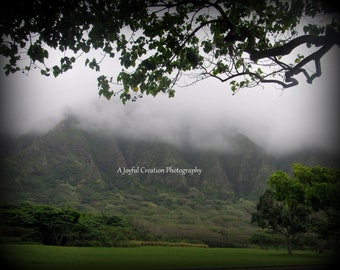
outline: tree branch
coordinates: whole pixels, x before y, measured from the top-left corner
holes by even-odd
[[[302,72],[305,76],[307,78],[307,82],[311,84],[314,79],[321,76],[321,67],[320,60],[323,55],[330,50],[332,46],[336,44],[340,45],[340,34],[330,28],[326,28],[326,35],[322,36],[318,36],[306,35],[298,37],[291,41],[281,46],[273,48],[268,50],[258,51],[253,50],[247,52],[250,53],[250,59],[255,62],[260,59],[279,56],[286,55],[290,54],[292,50],[299,46],[303,44],[312,44],[318,47],[322,46],[322,48],[315,52],[311,54],[285,73],[285,81],[289,83],[287,84],[283,82],[279,83],[285,88],[291,87],[297,85],[298,81],[292,77]],[[303,67],[307,64],[313,60],[315,61],[316,72],[310,76],[308,73]]]
[[[260,59],[269,57],[274,56],[281,56],[290,54],[292,50],[299,46],[303,44],[312,44],[317,47],[328,44],[336,44],[340,45],[340,34],[331,28],[326,28],[326,34],[323,36],[304,35],[296,38],[285,44],[281,46],[273,48],[267,50],[259,51],[253,50],[248,52],[250,55],[250,59],[255,62]]]
[[[218,10],[221,15],[223,19],[223,21],[227,27],[228,30],[232,31],[234,29],[234,25],[232,23],[229,19],[228,17],[221,6],[216,2],[214,3],[210,3],[210,5],[214,7],[217,11]],[[208,0],[207,2],[209,2]]]
[[[267,50],[259,51],[254,50],[249,52],[250,54],[250,58],[251,60],[256,62],[260,59],[266,58],[274,56],[281,56],[290,54],[292,50],[299,46],[303,44],[312,44],[318,47],[328,43],[331,42],[335,44],[339,42],[338,40],[332,38],[330,41],[329,36],[330,35],[320,36],[305,35],[296,38],[285,44],[281,46],[273,48]]]
[[[291,69],[285,73],[286,79],[288,82],[292,80],[291,76],[299,74],[302,71],[307,79],[307,82],[311,84],[314,79],[321,76],[321,66],[320,61],[321,57],[334,45],[331,43],[327,43],[329,44],[326,44],[320,49],[316,52],[310,55],[304,59],[299,63]],[[305,69],[301,68],[304,66],[312,60],[314,60],[315,61],[316,71],[313,75],[310,76]]]

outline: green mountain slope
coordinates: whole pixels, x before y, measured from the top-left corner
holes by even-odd
[[[258,197],[264,190],[268,176],[276,170],[289,168],[291,163],[296,162],[313,165],[318,164],[329,165],[329,158],[318,153],[302,152],[298,154],[279,158],[270,156],[244,136],[238,135],[232,138],[235,150],[227,152],[209,151],[179,148],[159,141],[133,140],[109,134],[94,133],[83,130],[75,119],[70,118],[62,122],[47,134],[42,136],[19,138],[11,147],[9,143],[1,156],[1,181],[0,186],[2,202],[19,202],[23,201],[61,205],[70,205],[82,211],[98,211],[125,215],[138,228],[169,239],[182,239],[202,241],[211,245],[225,246],[234,243],[242,245],[257,228],[250,225],[250,217]],[[195,169],[193,174],[185,169]],[[130,170],[130,175],[124,171]]]

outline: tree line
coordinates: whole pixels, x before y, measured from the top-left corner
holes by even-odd
[[[282,171],[276,171],[269,177],[267,188],[259,199],[256,210],[252,215],[251,222],[264,229],[251,236],[248,242],[264,248],[280,248],[284,242],[287,247],[288,253],[292,253],[294,248],[306,248],[321,251],[328,249],[338,249],[340,245],[340,171],[319,166],[310,167],[299,164],[292,164],[292,176]],[[6,242],[6,238],[15,239],[19,242],[29,241],[42,243],[48,245],[97,246],[122,246],[134,240],[141,241],[171,241],[175,239],[161,238],[132,225],[127,218],[117,215],[112,215],[101,213],[81,213],[69,206],[59,207],[52,205],[42,205],[26,203],[22,203],[18,205],[0,205],[0,234]]]
[[[18,205],[4,205],[0,207],[1,231],[2,238],[6,237],[12,240],[15,239],[19,242],[25,241],[28,242],[39,242],[48,245],[55,245],[62,246],[66,245],[79,246],[113,246],[122,245],[123,242],[130,240],[151,240],[148,236],[134,227],[124,218],[114,215],[82,213],[68,206],[63,207],[59,207],[51,205],[43,205],[26,203],[22,203]]]

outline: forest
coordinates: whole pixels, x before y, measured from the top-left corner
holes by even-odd
[[[39,242],[46,245],[54,245],[61,246],[65,245],[74,246],[111,246],[124,245],[124,241],[131,240],[150,240],[150,236],[143,234],[129,224],[127,220],[117,216],[110,216],[103,214],[99,214],[81,213],[70,207],[65,207],[61,208],[51,205],[40,205],[25,203],[18,205],[9,205],[1,207],[2,235],[15,239],[19,242]]]
[[[113,215],[102,213],[81,212],[69,206],[59,207],[50,204],[46,205],[27,203],[2,205],[0,209],[2,242],[16,243],[35,242],[47,245],[66,246],[106,246],[113,247],[153,245],[205,247],[242,247],[257,246],[264,249],[271,248],[277,249],[286,245],[290,254],[296,249],[307,249],[321,252],[337,249],[339,244],[339,183],[340,171],[319,166],[315,167],[310,167],[295,163],[292,167],[294,177],[290,177],[287,173],[280,171],[275,172],[269,177],[267,190],[260,197],[256,207],[250,202],[239,200],[238,207],[234,210],[239,216],[242,205],[248,204],[248,211],[253,211],[251,223],[254,223],[265,230],[252,230],[252,234],[239,238],[234,234],[228,241],[222,241],[223,232],[220,241],[215,241],[218,236],[211,234],[209,237],[209,230],[198,232],[195,228],[199,228],[189,217],[181,216],[181,220],[176,222],[192,224],[195,232],[201,235],[186,238],[178,225],[178,231],[175,226],[172,233],[161,234],[149,229],[143,228],[142,222],[139,223],[132,219],[129,213]],[[202,218],[204,214],[198,214]],[[250,220],[246,221],[250,225]]]

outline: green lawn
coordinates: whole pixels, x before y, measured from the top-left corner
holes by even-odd
[[[92,269],[101,270],[108,269],[112,270],[137,269],[209,269],[227,267],[266,266],[309,265],[324,265],[328,263],[330,259],[330,255],[301,251],[297,251],[291,256],[284,250],[277,251],[273,250],[250,249],[234,248],[205,248],[183,247],[148,247],[126,248],[72,247],[61,247],[37,245],[3,245],[1,249],[3,259],[12,269],[39,270],[59,269],[66,270],[73,269],[80,270]]]

